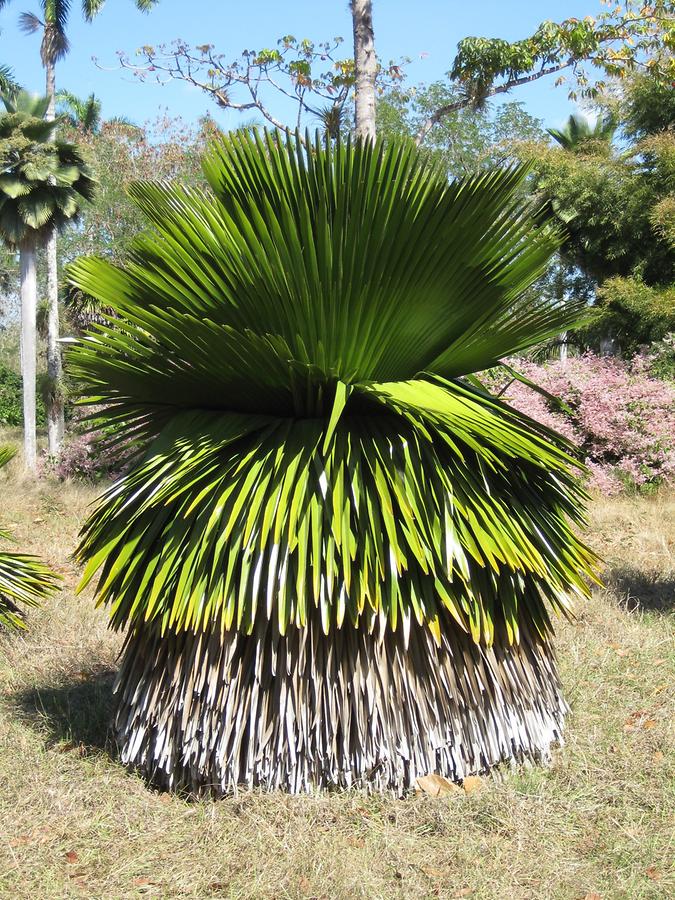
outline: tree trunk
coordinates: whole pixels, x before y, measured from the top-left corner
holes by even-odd
[[[48,452],[54,456],[60,449],[64,432],[64,412],[62,382],[62,364],[59,343],[58,269],[57,258],[57,244],[56,233],[52,232],[46,244],[47,258],[48,329],[47,362],[49,385],[47,396]],[[53,63],[46,65],[46,91],[50,101],[45,118],[53,122],[55,116],[55,68]]]
[[[30,238],[20,247],[21,293],[21,364],[23,387],[24,455],[26,469],[34,474],[37,470],[36,419],[36,358],[37,354],[36,337],[37,286],[36,279],[36,250],[34,241]]]
[[[375,88],[377,69],[377,59],[374,46],[374,36],[372,16],[372,0],[351,0],[351,7],[353,22],[355,74],[355,133],[358,138],[375,142],[376,136],[376,97]]]

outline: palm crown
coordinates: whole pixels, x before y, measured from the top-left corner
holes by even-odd
[[[39,237],[62,228],[77,215],[81,199],[92,199],[95,183],[87,163],[76,145],[52,139],[56,123],[43,120],[48,100],[20,92],[14,100],[5,99],[6,113],[0,116],[0,233],[10,246],[18,246],[28,237]]]
[[[307,756],[302,766],[263,748],[290,741],[273,713],[280,688],[262,675],[266,654],[275,660],[281,635],[312,634],[313,680],[320,710],[335,703],[319,659],[342,658],[344,686],[364,660],[348,635],[400,635],[444,669],[475,657],[461,635],[481,648],[544,640],[550,629],[549,609],[567,609],[569,592],[585,593],[594,558],[574,534],[583,494],[569,468],[575,462],[565,441],[492,397],[471,375],[572,325],[580,308],[525,294],[558,246],[559,237],[523,199],[524,169],[497,171],[449,185],[410,145],[332,144],[241,132],[216,142],[203,162],[211,193],[164,183],[136,183],[130,192],[154,228],[136,241],[126,266],[83,258],[70,267],[70,280],[113,312],[70,352],[71,373],[83,384],[85,402],[105,405],[104,421],[139,450],[135,468],[105,495],[85,526],[79,554],[87,563],[83,586],[100,570],[99,599],[110,604],[114,627],[129,626],[128,649],[120,676],[123,694],[118,720],[126,761],[167,770],[168,783],[270,783],[351,782],[350,768],[365,776],[383,755],[389,759],[382,783],[410,785],[411,773],[430,764],[457,724],[440,683],[416,695],[429,708],[435,695],[443,711],[416,740],[415,764],[392,761],[429,712],[399,735],[389,734],[391,698],[382,697],[382,738],[370,704],[369,716],[350,727],[352,698],[328,732],[360,736],[341,758],[312,703],[303,719],[302,648],[287,649],[299,745]],[[552,693],[545,701],[557,709],[532,725],[512,725],[514,738],[495,738],[479,758],[497,761],[532,731],[532,745],[548,746],[561,706]],[[245,692],[234,649],[238,634],[260,666]],[[232,703],[258,715],[255,740],[232,731]],[[538,678],[528,668],[539,651],[527,651],[529,661],[513,677],[535,707]],[[176,747],[211,733],[212,747],[180,751],[189,762],[176,762]],[[206,654],[199,688],[189,675],[196,654]],[[231,700],[213,701],[219,679],[230,686]],[[317,627],[330,643],[334,634],[343,649],[322,650]],[[389,674],[379,684],[405,684],[411,673]],[[456,754],[437,763],[443,771],[459,772]],[[187,723],[200,690],[200,725]],[[400,665],[400,650],[391,646],[386,666]],[[275,685],[276,700],[261,699],[262,685]],[[465,709],[485,701],[470,687]],[[213,752],[197,775],[194,759]]]

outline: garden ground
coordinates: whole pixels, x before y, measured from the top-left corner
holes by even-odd
[[[436,798],[423,793],[405,800],[347,792],[307,798],[247,793],[230,800],[193,802],[152,791],[117,763],[107,729],[111,706],[111,685],[120,638],[107,631],[105,611],[92,609],[91,592],[75,597],[78,570],[70,559],[79,526],[96,490],[73,484],[22,484],[17,462],[0,483],[0,519],[13,530],[21,548],[43,555],[64,577],[64,592],[31,616],[27,636],[0,638],[0,896],[10,898],[125,898],[129,897],[328,898],[557,898],[664,898],[675,893],[675,766],[673,720],[675,672],[675,496],[594,501],[589,542],[605,557],[607,588],[579,607],[576,622],[560,624],[558,644],[563,679],[571,708],[565,747],[555,753],[552,768],[515,771],[484,779],[470,792],[460,789]]]

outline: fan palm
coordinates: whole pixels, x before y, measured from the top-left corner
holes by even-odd
[[[84,527],[78,557],[87,563],[82,587],[98,573],[98,601],[109,605],[112,627],[129,629],[117,684],[116,728],[123,759],[161,785],[225,793],[242,784],[301,791],[317,786],[363,784],[403,791],[429,771],[457,779],[507,759],[541,758],[560,733],[565,710],[550,644],[552,612],[567,612],[571,595],[585,594],[594,559],[572,530],[581,520],[584,495],[572,471],[572,450],[561,438],[489,395],[470,375],[571,326],[580,309],[523,294],[544,270],[560,239],[522,199],[523,169],[495,171],[451,185],[425,164],[412,146],[309,142],[239,132],[214,144],[203,163],[212,194],[165,183],[137,183],[130,192],[154,228],[136,241],[127,265],[83,257],[71,267],[71,282],[113,312],[69,352],[73,373],[84,384],[84,403],[105,404],[104,423],[136,446],[136,464],[101,500]]]
[[[23,618],[15,603],[21,603],[27,606],[36,606],[57,588],[57,578],[37,557],[0,550],[0,628],[26,628]],[[4,467],[14,455],[15,451],[7,447],[0,447],[0,470]],[[10,534],[0,529],[0,541],[10,541]]]
[[[571,114],[563,129],[548,129],[547,131],[562,148],[571,152],[586,152],[593,148],[608,153],[617,125],[612,117],[601,117],[592,125],[585,116],[577,114]]]
[[[81,199],[91,199],[94,184],[87,165],[77,147],[72,144],[53,140],[54,123],[43,119],[49,99],[34,97],[21,91],[14,100],[4,98],[6,112],[0,116],[0,237],[11,250],[19,250],[21,269],[22,337],[22,367],[24,402],[25,461],[28,469],[36,468],[35,406],[36,322],[37,295],[36,274],[36,253],[54,231],[62,228],[76,217]]]

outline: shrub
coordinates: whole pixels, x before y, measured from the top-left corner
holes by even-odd
[[[94,482],[109,478],[114,479],[123,473],[128,462],[129,453],[128,446],[124,444],[111,447],[104,430],[100,429],[90,431],[85,428],[84,414],[76,408],[69,424],[69,429],[59,454],[55,457],[45,457],[44,469],[61,480],[73,479]]]
[[[21,426],[23,422],[22,391],[22,381],[21,376],[8,367],[0,363],[0,425],[11,426]],[[38,427],[45,427],[46,419],[44,404],[42,398],[38,396],[37,403],[37,421]]]
[[[565,435],[578,445],[590,471],[590,486],[605,493],[616,493],[626,486],[644,489],[675,480],[675,385],[649,376],[644,360],[637,358],[631,365],[616,359],[588,354],[568,360],[564,365],[558,361],[542,365],[520,361],[516,367],[548,392],[564,401],[569,411],[557,408],[539,394],[517,381],[511,382],[502,397],[520,410]]]

